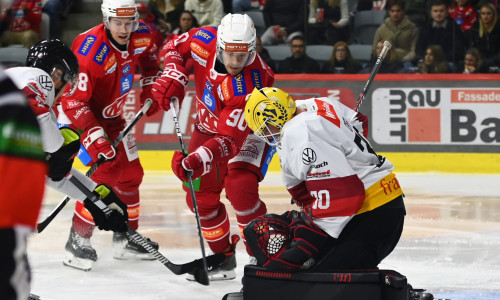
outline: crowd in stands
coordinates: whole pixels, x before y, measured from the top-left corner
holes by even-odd
[[[243,13],[250,11],[261,13],[264,24],[257,43],[258,52],[276,73],[327,73],[331,74],[350,73],[368,73],[379,54],[384,41],[391,41],[392,47],[378,72],[388,73],[498,73],[500,69],[500,24],[497,19],[500,6],[499,0],[144,0],[138,6],[141,17],[157,35],[155,41],[159,47],[174,36],[199,26],[217,26],[226,13]],[[6,29],[0,40],[0,45],[21,44],[27,48],[40,38],[40,15],[45,12],[50,18],[50,38],[57,38],[61,36],[59,23],[65,19],[72,2],[77,0],[15,0],[11,8],[2,12],[2,26]],[[385,20],[377,25],[371,45],[371,60],[357,61],[351,54],[350,47],[357,42],[354,35],[355,14],[364,11],[386,11]],[[328,45],[332,47],[331,56],[317,61],[307,55],[306,47],[312,45]],[[276,45],[289,45],[290,57],[274,61],[265,48]]]

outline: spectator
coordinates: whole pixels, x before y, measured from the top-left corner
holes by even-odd
[[[383,40],[387,40],[391,42],[393,51],[395,52],[397,60],[404,62],[411,62],[415,57],[415,51],[418,34],[418,30],[415,24],[409,20],[404,11],[404,2],[397,0],[392,2],[388,6],[389,12],[389,16],[377,30],[374,37],[373,46],[375,48],[378,41]]]
[[[277,73],[286,73],[290,74],[305,73],[320,73],[320,66],[318,62],[311,58],[306,55],[306,44],[303,36],[295,36],[291,41],[290,47],[292,55],[281,62],[279,64]]]
[[[166,33],[171,32],[175,28],[179,26],[178,21],[181,13],[184,9],[184,0],[149,0],[147,7],[150,12],[154,14],[156,22],[160,27],[162,31]]]
[[[232,0],[232,12],[235,13],[241,13],[244,11],[246,11],[252,8],[252,1],[250,0]],[[253,2],[256,3],[260,3],[257,1]]]
[[[419,62],[418,67],[417,73],[431,74],[440,73],[449,73],[450,71],[449,66],[446,60],[444,55],[443,50],[440,45],[431,45],[426,48],[425,56],[423,60]]]
[[[384,74],[397,73],[401,73],[404,68],[403,64],[397,60],[397,54],[391,48],[386,55],[385,59],[381,64],[378,73]],[[372,50],[372,54],[370,62],[360,73],[370,73],[370,72],[381,52],[383,48],[384,40],[379,40],[373,48]]]
[[[430,19],[428,13],[430,12],[430,8],[431,0],[405,0],[405,12],[409,19],[420,29],[425,26],[428,20]]]
[[[189,31],[190,29],[194,28],[199,27],[198,21],[197,20],[191,12],[184,10],[181,14],[178,22],[179,26],[175,28],[172,32],[172,34],[174,34],[179,35]]]
[[[431,4],[431,18],[420,31],[416,49],[417,58],[422,60],[425,55],[425,52],[429,45],[440,45],[444,52],[448,62],[452,62],[454,64],[464,57],[465,47],[465,40],[463,32],[453,19],[448,16],[447,4],[442,0],[433,0]]]
[[[479,50],[475,48],[469,48],[466,52],[464,62],[460,63],[457,69],[457,73],[469,74],[474,73],[487,73],[488,69],[484,63],[482,56]]]
[[[325,44],[332,45],[339,41],[347,41],[349,37],[349,13],[347,0],[311,0],[311,3],[309,11],[308,44]]]
[[[40,31],[42,8],[41,0],[35,0],[31,1],[25,0],[16,0],[5,13],[5,21],[8,27],[1,37],[0,42],[2,46],[6,46],[14,44],[21,44],[28,49],[40,39]]]
[[[185,4],[185,10],[190,11],[197,20],[200,26],[217,26],[220,24],[221,20],[224,15],[224,11],[223,4],[221,0],[186,0]]]
[[[263,10],[265,24],[268,28],[261,37],[262,43],[264,46],[276,44],[290,43],[293,38],[298,35],[303,35],[304,29],[305,18],[306,0],[267,0]]]
[[[469,43],[469,47],[477,48],[485,59],[486,65],[490,66],[497,65],[500,60],[500,26],[498,19],[497,11],[491,2],[483,2],[479,7],[479,19],[467,33]]]
[[[50,39],[60,38],[61,34],[61,29],[60,22],[65,20],[73,2],[72,0],[42,0],[43,12],[49,16],[49,35]]]
[[[334,46],[333,52],[330,61],[323,66],[323,73],[344,74],[353,74],[357,73],[362,70],[362,65],[358,61],[354,60],[351,54],[347,43],[342,41],[338,41]]]
[[[448,12],[449,16],[454,19],[461,28],[463,32],[467,32],[473,25],[477,19],[477,13],[474,7],[468,3],[468,0],[455,0],[455,5],[449,7]]]
[[[276,72],[276,65],[272,58],[271,58],[269,53],[262,45],[261,39],[258,37],[256,37],[256,51],[257,53],[266,63],[273,71],[274,72]]]
[[[149,26],[151,30],[151,35],[153,43],[157,46],[157,52],[162,48],[166,35],[159,25],[156,21],[155,14],[151,13],[144,3],[138,2],[137,5],[137,10],[139,14],[139,18],[145,22]]]

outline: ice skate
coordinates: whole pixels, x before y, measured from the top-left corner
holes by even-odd
[[[118,233],[114,232],[113,235],[113,256],[115,259],[132,260],[153,260],[155,259],[145,248],[133,241],[128,240],[127,233]],[[152,241],[148,238],[146,238],[151,247],[157,250],[160,248],[157,242]]]
[[[63,262],[64,265],[86,271],[92,270],[93,262],[97,260],[97,255],[96,251],[92,247],[90,243],[90,238],[83,237],[76,232],[72,226],[68,240],[65,246],[66,252],[66,256]]]
[[[226,259],[219,265],[212,268],[209,268],[208,272],[209,280],[212,281],[230,280],[236,278],[235,269],[237,265],[236,261],[235,248],[237,243],[240,239],[238,235],[233,235],[231,238],[232,242],[230,251],[226,253]],[[195,281],[194,276],[190,274],[185,278],[190,281]]]

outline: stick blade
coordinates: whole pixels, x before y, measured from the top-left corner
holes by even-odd
[[[193,274],[196,282],[200,283],[200,284],[208,286],[209,284],[209,280],[208,271],[202,268],[196,268]]]

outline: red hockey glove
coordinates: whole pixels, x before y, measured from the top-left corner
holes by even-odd
[[[175,151],[172,161],[172,169],[174,173],[177,177],[183,181],[188,181],[187,172],[192,172],[192,179],[195,179],[207,173],[211,170],[211,164],[213,157],[213,155],[209,149],[205,147],[201,146],[194,152],[190,154],[186,157],[179,151]]]
[[[170,108],[170,98],[176,97],[179,101],[179,105],[181,104],[185,94],[185,89],[188,83],[189,77],[189,73],[187,69],[180,65],[176,65],[172,63],[168,63],[170,64],[165,65],[164,71],[161,77],[158,78],[155,82],[152,89],[152,93],[155,99],[163,110],[168,111]]]
[[[81,134],[83,135],[81,137],[82,144],[85,148],[94,162],[96,162],[102,156],[107,160],[111,160],[116,156],[116,151],[112,145],[109,141],[105,136],[104,131],[102,127],[94,127]]]
[[[153,85],[155,81],[160,77],[158,76],[148,76],[150,77],[145,77],[140,79],[140,85],[142,89],[140,96],[140,99],[141,109],[147,99],[151,99],[154,100],[154,97],[152,91]],[[151,116],[158,112],[160,107],[157,101],[153,101],[153,102],[146,114],[147,116]]]

